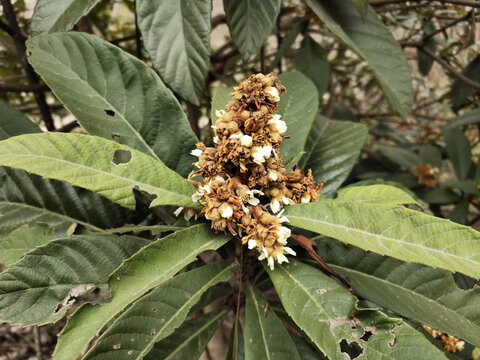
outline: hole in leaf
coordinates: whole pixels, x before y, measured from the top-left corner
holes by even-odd
[[[368,340],[373,334],[373,332],[372,331],[368,331],[366,330],[362,337],[360,339],[364,341],[368,341]]]
[[[121,135],[120,134],[112,133],[111,136],[112,139],[115,139],[121,137]]]
[[[107,109],[105,110],[104,110],[107,115],[110,116],[115,116],[115,112],[112,110]]]
[[[121,149],[117,149],[114,154],[112,158],[112,163],[116,165],[128,164],[132,158],[132,155],[130,151]]]
[[[348,342],[346,339],[342,339],[340,343],[341,352],[346,353],[349,357],[350,359],[354,359],[360,356],[363,352],[363,348],[355,341]]]

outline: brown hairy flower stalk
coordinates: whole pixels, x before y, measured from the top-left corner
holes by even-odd
[[[304,172],[296,167],[288,173],[282,163],[282,156],[278,150],[284,139],[283,135],[287,129],[286,124],[276,112],[281,95],[286,89],[278,82],[276,73],[252,75],[241,83],[230,95],[234,100],[228,103],[225,110],[216,110],[218,120],[213,127],[215,132],[214,147],[207,147],[201,142],[191,154],[198,157],[198,161],[193,164],[199,169],[193,172],[190,177],[202,175],[201,182],[197,183],[197,191],[192,198],[204,206],[199,214],[211,221],[213,230],[228,232],[240,236],[243,244],[248,244],[249,249],[255,249],[260,253],[259,260],[267,259],[270,268],[274,269],[274,262],[289,262],[285,254],[295,255],[294,251],[286,245],[291,232],[289,228],[281,225],[289,220],[280,211],[284,205],[312,202],[316,200],[321,186],[315,184],[310,170],[305,177]]]

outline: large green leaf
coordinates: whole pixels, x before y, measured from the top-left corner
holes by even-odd
[[[410,170],[414,166],[423,163],[422,159],[412,151],[399,147],[383,146],[379,146],[378,149],[381,154],[394,163],[404,168],[405,169]]]
[[[449,159],[452,163],[456,174],[459,179],[462,180],[466,179],[468,177],[472,164],[471,156],[472,156],[471,150],[470,143],[468,139],[462,131],[456,128],[449,128],[444,130],[443,134],[445,139],[446,147],[447,154]]]
[[[147,360],[175,360],[198,359],[206,347],[209,341],[228,313],[224,310],[222,311],[215,311],[186,322],[172,335],[156,344],[152,351],[144,358]]]
[[[413,101],[413,90],[411,84],[410,70],[404,52],[374,11],[369,6],[363,19],[351,0],[306,0],[307,3],[328,28],[363,58],[367,61],[391,105],[404,118],[411,116]]]
[[[378,184],[377,185],[359,186],[352,186],[344,188],[338,191],[337,200],[361,202],[373,203],[383,205],[412,204],[417,204],[419,203],[407,193],[399,188],[390,185]]]
[[[143,220],[145,216],[144,212],[128,210],[94,193],[60,181],[45,179],[39,176],[27,173],[21,170],[0,167],[0,223],[0,240],[13,230],[25,224],[33,226],[38,222],[46,223],[54,229],[53,238],[65,237],[74,230],[76,224],[82,225],[88,230],[93,231],[120,226],[128,222],[137,222]]]
[[[295,61],[296,69],[304,74],[314,82],[317,88],[319,96],[322,96],[327,89],[329,83],[330,67],[327,58],[327,54],[320,45],[307,34],[306,34],[296,55]]]
[[[316,181],[325,183],[322,189],[322,193],[329,195],[335,191],[343,182],[347,178],[359,155],[367,136],[367,129],[364,125],[351,122],[331,120],[318,114],[309,134],[305,148],[306,154],[300,162],[300,167],[306,169],[311,169]]]
[[[292,340],[277,315],[271,309],[266,316],[265,314],[267,303],[262,293],[257,289],[249,287],[246,296],[245,333],[245,360],[252,360],[260,359],[273,360],[301,360]]]
[[[457,288],[451,272],[413,263],[407,263],[388,257],[364,251],[356,247],[346,245],[331,239],[317,238],[319,255],[337,272],[343,276],[348,278],[354,289],[360,296],[403,316],[427,325],[438,330],[463,339],[475,345],[480,347],[480,289],[477,285],[471,290],[465,291]]]
[[[236,269],[236,265],[232,263],[220,262],[201,267],[179,275],[156,288],[150,293],[136,302],[114,322],[112,326],[100,337],[96,344],[83,359],[93,359],[97,360],[104,359],[116,360],[120,356],[124,356],[130,359],[141,359],[148,353],[155,343],[171,334],[185,319],[191,308],[208,288],[218,283],[227,281]],[[120,344],[118,351],[111,352],[116,344]]]
[[[244,60],[248,60],[251,55],[255,54],[266,40],[274,25],[281,8],[281,0],[223,0],[224,9],[226,14],[226,18],[230,33],[233,40]]]
[[[398,206],[388,206],[373,204],[331,200],[325,200],[314,203],[294,205],[286,207],[285,214],[293,226],[316,232],[368,250],[410,262],[415,262],[452,271],[458,271],[475,278],[480,277],[480,233],[468,227],[456,224],[444,219],[438,218]]]
[[[446,359],[442,352],[435,347],[421,334],[399,319],[391,319],[380,312],[375,310],[360,310],[356,308],[357,299],[337,282],[324,274],[319,270],[295,260],[289,265],[280,265],[273,270],[267,269],[277,292],[287,312],[295,322],[323,352],[330,359],[351,359],[351,357],[341,350],[341,344],[345,345],[355,343],[363,352],[355,359],[388,359],[417,360],[420,353],[424,359]],[[366,333],[371,335],[367,338],[363,337]]]
[[[44,33],[53,32],[61,32],[71,30],[78,20],[90,12],[90,10],[101,0],[37,0],[32,17],[31,29],[34,36]]]
[[[0,262],[6,266],[9,266],[23,256],[26,252],[43,245],[50,241],[53,231],[54,230],[45,224],[38,224],[31,229],[28,225],[24,225],[15,230],[7,236],[4,240],[0,242]]]
[[[70,32],[61,34],[48,34],[31,39],[28,43],[29,61],[56,95],[75,116],[83,127],[92,135],[100,136],[129,146],[162,161],[169,167],[185,176],[192,170],[191,164],[194,159],[189,153],[194,146],[197,140],[179,103],[170,90],[166,88],[158,76],[141,61],[118,48],[95,36],[87,34]]]
[[[318,108],[319,99],[317,90],[314,83],[307,78],[306,76],[299,72],[288,72],[280,75],[279,79],[282,85],[286,86],[287,92],[281,95],[281,99],[278,108],[278,114],[282,115],[282,120],[286,122],[287,126],[287,131],[284,135],[292,137],[285,140],[280,148],[284,163],[289,163],[298,153],[303,151]]]
[[[172,277],[175,273],[194,260],[198,253],[206,250],[217,249],[230,239],[228,236],[216,235],[211,232],[207,224],[203,224],[187,228],[160,239],[147,246],[128,260],[110,277],[109,284],[112,295],[112,302],[99,306],[90,305],[84,306],[77,310],[61,333],[53,358],[55,360],[62,359],[69,360],[80,355],[92,339],[112,318],[118,314],[128,305],[153,288],[163,283]]]
[[[190,199],[194,191],[194,187],[179,175],[168,168],[162,163],[143,153],[112,141],[88,135],[59,133],[44,133],[38,134],[24,135],[8,139],[0,142],[0,165],[9,166],[22,169],[39,175],[64,181],[96,192],[128,208],[135,208],[135,199],[132,192],[132,188],[138,188],[156,196],[151,205],[173,205],[193,207],[199,206]],[[131,157],[130,161],[116,164],[112,159],[116,153],[129,153]]]
[[[139,27],[142,33],[145,47],[149,53],[154,67],[160,74],[164,82],[184,99],[198,106],[203,98],[205,80],[209,66],[210,47],[209,40],[211,25],[211,0],[179,0],[175,1],[167,0],[138,0],[136,9]]]
[[[479,91],[476,89],[459,79],[455,79],[452,85],[449,95],[453,108],[457,109],[463,106],[467,99]],[[480,80],[480,55],[478,55],[463,69],[462,74],[474,81],[479,82]]]
[[[0,274],[0,315],[3,321],[24,325],[52,323],[63,317],[66,312],[77,296],[97,287],[106,284],[109,274],[121,264],[122,260],[132,255],[148,243],[147,240],[127,236],[119,237],[110,235],[98,236],[76,236],[66,239],[55,240],[26,254],[22,259]]]
[[[10,106],[2,100],[0,100],[0,140],[3,140],[13,136],[29,133],[37,133],[41,132],[38,126],[32,122],[22,113],[15,108]]]

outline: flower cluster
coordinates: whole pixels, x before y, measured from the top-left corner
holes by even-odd
[[[457,338],[434,329],[426,325],[422,325],[423,328],[436,339],[440,342],[446,351],[453,353],[463,350],[465,342]]]
[[[413,166],[411,170],[414,174],[419,176],[418,181],[419,185],[425,185],[428,187],[435,187],[437,184],[438,178],[440,175],[440,171],[438,168],[434,168],[430,165],[417,165]]]
[[[228,103],[225,110],[217,110],[218,121],[211,127],[215,130],[214,147],[207,147],[201,142],[191,154],[198,157],[198,161],[193,164],[199,169],[193,172],[190,177],[201,176],[201,182],[197,182],[197,190],[192,199],[201,203],[204,207],[200,213],[210,220],[214,231],[228,231],[241,237],[243,244],[248,244],[249,249],[255,249],[260,253],[259,260],[266,259],[273,270],[275,260],[279,263],[288,262],[285,254],[295,255],[294,251],[286,245],[291,230],[281,224],[289,220],[281,214],[281,208],[286,205],[315,201],[322,184],[316,186],[310,170],[306,176],[302,170],[295,168],[289,173],[283,165],[279,148],[283,141],[287,128],[286,124],[276,112],[281,95],[286,89],[278,82],[276,73],[253,75],[241,83],[230,95],[234,100]],[[268,206],[273,214],[266,210]]]

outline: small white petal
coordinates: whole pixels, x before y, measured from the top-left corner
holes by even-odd
[[[278,213],[276,212],[280,211],[280,202],[277,200],[275,199],[271,201],[270,206],[273,213]]]
[[[219,144],[219,141],[218,136],[214,136],[213,141],[215,144]]]
[[[215,110],[215,114],[217,117],[221,117],[225,114],[225,110]]]
[[[192,195],[192,199],[194,202],[198,202],[202,197],[203,199],[203,193],[200,193],[198,190],[196,193]]]
[[[291,205],[295,204],[293,200],[286,197],[282,197],[282,202],[286,205]]]
[[[198,187],[200,188],[198,189],[202,189],[205,193],[209,194],[211,193],[211,189],[209,184],[206,185]]]
[[[273,271],[274,269],[274,261],[273,257],[269,256],[271,257],[268,257],[268,264],[271,270]]]
[[[200,149],[195,149],[191,151],[191,155],[198,157],[200,157],[202,155],[203,151]]]
[[[199,162],[195,162],[193,165],[198,168],[201,168],[201,165],[200,167]]]
[[[285,216],[280,216],[279,220],[281,223],[286,222],[290,222],[288,218]]]
[[[283,254],[279,254],[277,257],[277,261],[280,265],[281,264],[284,262],[289,263],[289,262],[288,258],[284,255]]]
[[[250,249],[254,249],[257,245],[257,241],[253,239],[250,239],[248,242],[248,248]]]
[[[267,176],[270,181],[274,181],[273,182],[278,180],[278,176],[276,172],[274,171],[270,171]]]
[[[177,218],[181,213],[184,208],[185,207],[180,207],[176,209],[174,213],[174,214]]]
[[[260,261],[266,258],[267,256],[263,253],[261,253],[258,258],[259,261],[260,259]]]
[[[231,134],[229,137],[229,139],[239,139],[243,137],[243,134],[240,132],[239,132],[235,134]]]
[[[289,247],[285,247],[283,248],[285,252],[293,256],[296,256],[296,252],[292,249]]]
[[[221,216],[224,218],[230,218],[233,214],[233,209],[229,206],[228,206],[222,211]]]
[[[258,194],[263,196],[264,194],[265,196],[264,192],[260,191],[262,190],[253,189],[250,191],[254,194]]]
[[[248,214],[249,213],[249,209],[244,205],[242,203],[242,210],[246,213],[244,214]]]
[[[247,168],[241,161],[239,164],[241,169],[245,171],[246,169],[247,171]]]
[[[253,205],[251,206],[255,206],[259,204],[260,202],[260,200],[254,197],[253,197],[248,200],[248,204]]]
[[[268,253],[266,248],[265,247],[261,247],[263,248],[261,249],[263,253],[264,253],[266,257],[268,257]]]
[[[277,102],[281,99],[279,97],[279,93],[277,89],[278,88],[273,87],[269,87],[265,89],[268,94],[273,98],[272,100],[276,102]]]
[[[192,209],[187,209],[185,213],[184,212],[184,217],[186,221],[188,221],[195,215],[196,215],[195,211]]]
[[[267,159],[271,157],[271,152],[272,154],[273,148],[271,146],[267,145],[262,148],[263,150],[263,155],[265,159]]]
[[[213,129],[216,129],[216,126],[215,125],[211,125],[212,130]]]
[[[244,147],[250,147],[252,144],[252,137],[248,135],[243,135],[241,138],[241,145]]]
[[[301,203],[309,203],[311,200],[311,198],[309,194],[305,194],[301,199]]]
[[[218,175],[216,175],[214,179],[215,180],[224,182],[225,180],[222,176]]]

